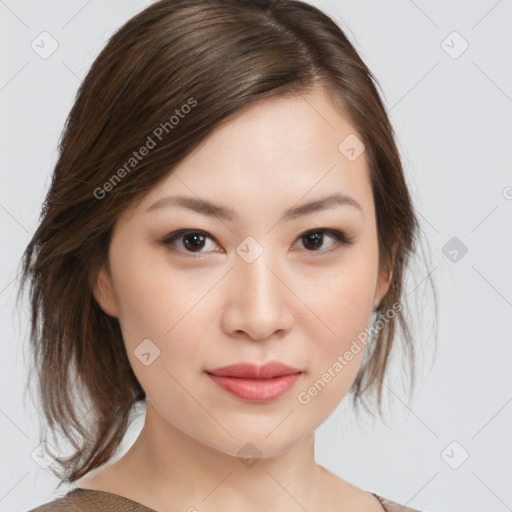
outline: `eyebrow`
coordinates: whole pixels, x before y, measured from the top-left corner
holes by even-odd
[[[213,203],[208,200],[185,196],[169,196],[160,199],[150,206],[146,211],[146,213],[165,207],[171,207],[176,206],[185,208],[196,212],[206,216],[214,216],[229,221],[237,220],[240,216],[233,210],[224,206]],[[363,211],[359,203],[351,197],[339,193],[327,196],[299,206],[295,206],[285,211],[282,217],[282,221],[290,221],[312,213],[337,206],[349,206],[358,210],[362,215]]]

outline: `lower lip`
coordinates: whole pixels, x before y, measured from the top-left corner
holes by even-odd
[[[219,376],[208,373],[208,376],[221,388],[237,397],[246,401],[262,403],[269,402],[278,398],[284,394],[292,388],[300,377],[301,373],[266,379],[255,379]]]

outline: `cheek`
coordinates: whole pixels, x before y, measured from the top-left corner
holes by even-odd
[[[165,369],[178,376],[187,368],[194,368],[200,372],[201,341],[214,313],[208,293],[218,279],[211,271],[193,272],[175,269],[166,263],[165,255],[160,251],[131,248],[129,252],[120,245],[112,250],[112,269],[119,310],[119,319],[127,352],[132,366],[142,386],[148,386],[150,393],[169,380],[169,375],[164,373]],[[148,352],[152,361],[155,353],[159,355],[149,367],[142,365],[139,356]]]
[[[167,332],[197,303],[202,289],[201,280],[191,279],[185,279],[186,273],[174,270],[170,265],[166,265],[165,254],[154,248],[145,248],[144,244],[131,243],[128,251],[122,241],[116,246],[112,246],[112,271],[119,311],[119,319],[126,332],[138,337],[162,339]]]
[[[192,338],[201,329],[197,324],[196,306],[201,296],[207,291],[207,283],[197,284],[198,280],[184,279],[182,273],[173,271],[142,251],[130,250],[112,266],[116,292],[119,306],[119,321],[121,325],[125,347],[132,369],[151,402],[163,413],[178,409],[186,416],[194,417],[198,412],[179,383],[187,381],[181,373],[189,372],[191,368],[199,372],[197,345]]]
[[[377,258],[370,253],[363,254],[359,251],[355,251],[338,270],[328,273],[323,280],[323,285],[316,294],[315,307],[319,315],[324,321],[326,325],[325,331],[326,335],[322,337],[326,341],[328,346],[340,349],[367,327],[371,315],[375,290],[377,273]]]
[[[377,256],[370,251],[355,251],[336,272],[331,272],[322,280],[323,286],[313,295],[309,293],[311,307],[322,321],[312,318],[311,323],[314,328],[310,334],[310,339],[315,344],[311,351],[311,371],[307,382],[301,390],[305,393],[298,402],[302,404],[312,402],[322,417],[332,411],[348,391],[360,367],[366,347],[365,337],[371,317],[377,270]]]

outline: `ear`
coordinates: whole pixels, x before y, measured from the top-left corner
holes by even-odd
[[[103,265],[99,270],[93,292],[94,297],[103,311],[108,315],[115,318],[118,318],[118,309],[117,300],[113,288],[111,275],[107,265]]]
[[[384,270],[379,270],[376,288],[374,298],[373,309],[375,310],[380,304],[380,303],[388,291],[393,277],[393,272],[397,246],[396,241],[393,245],[392,252],[391,265],[389,271]]]

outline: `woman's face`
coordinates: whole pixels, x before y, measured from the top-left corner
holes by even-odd
[[[106,312],[120,320],[129,361],[160,421],[217,450],[234,455],[247,443],[253,443],[264,456],[278,455],[308,436],[327,418],[347,392],[360,366],[365,346],[356,338],[368,327],[372,310],[387,291],[387,276],[379,273],[375,211],[365,152],[350,121],[337,110],[322,90],[306,96],[270,99],[248,109],[212,133],[205,143],[181,164],[134,208],[127,210],[114,227],[107,267],[101,270],[94,294]],[[238,376],[212,377],[210,371],[243,362],[260,366],[269,362],[280,362],[300,371],[290,376],[276,369],[274,379],[250,379]]]

